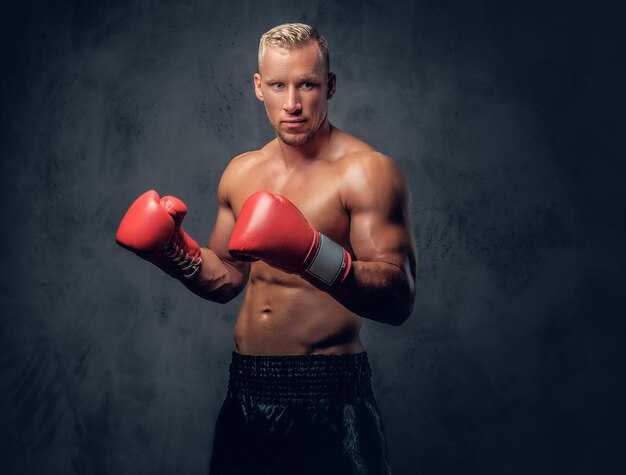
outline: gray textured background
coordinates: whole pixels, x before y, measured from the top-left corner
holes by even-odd
[[[407,176],[413,194],[413,223],[420,259],[417,305],[410,321],[398,328],[367,322],[363,335],[373,363],[375,389],[385,422],[396,474],[610,473],[623,446],[623,410],[624,265],[620,231],[624,218],[624,68],[620,12],[599,2],[584,7],[571,2],[503,3],[494,1],[340,2],[221,1],[27,1],[2,8],[0,119],[2,242],[0,365],[0,472],[8,474],[201,474],[207,471],[214,420],[225,391],[234,320],[240,300],[223,306],[201,300],[159,271],[114,244],[114,231],[129,202],[148,188],[181,197],[190,208],[185,228],[202,243],[207,239],[215,216],[215,189],[222,170],[232,156],[257,147],[272,137],[262,105],[253,96],[252,82],[258,36],[283,21],[314,22],[329,41],[339,86],[331,108],[331,121],[395,158]]]

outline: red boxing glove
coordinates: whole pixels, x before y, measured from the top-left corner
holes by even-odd
[[[345,249],[311,227],[297,207],[284,197],[262,190],[251,195],[243,205],[231,236],[228,248],[231,255],[241,260],[262,260],[268,264],[285,272],[298,274],[318,287],[325,290],[338,286],[346,279],[351,267],[351,256]]]
[[[171,196],[167,196],[160,199],[156,191],[150,190],[139,197],[129,208],[119,226],[116,236],[117,243],[156,265],[171,276],[177,278],[193,276],[198,270],[202,262],[200,247],[181,227],[183,219],[187,211],[185,204],[180,200]]]

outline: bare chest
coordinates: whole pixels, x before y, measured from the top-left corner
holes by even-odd
[[[243,176],[240,184],[231,199],[231,203],[236,218],[246,199],[256,191],[263,189],[275,194],[279,194],[290,200],[302,213],[312,227],[344,246],[349,248],[349,216],[341,201],[341,189],[342,175],[340,167],[334,164],[320,163],[297,169],[285,170],[284,167],[266,163],[252,168]]]

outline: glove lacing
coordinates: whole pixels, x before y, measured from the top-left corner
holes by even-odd
[[[172,240],[165,249],[164,254],[170,261],[180,268],[185,278],[191,278],[199,269],[202,263],[202,257],[198,257],[196,258],[192,256],[181,247],[173,240]],[[192,272],[187,273],[188,269]]]

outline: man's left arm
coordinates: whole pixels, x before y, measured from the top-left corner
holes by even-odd
[[[344,206],[350,215],[350,240],[353,256],[351,271],[341,285],[329,292],[336,300],[355,313],[366,318],[398,326],[405,321],[411,313],[414,301],[417,260],[414,240],[410,223],[410,192],[401,171],[393,161],[382,154],[372,153],[357,158],[347,171],[342,184],[341,196]]]
[[[394,325],[402,324],[411,313],[415,292],[416,254],[409,219],[409,197],[408,188],[400,170],[390,159],[381,154],[371,152],[355,158],[342,178],[341,199],[344,207],[350,214],[350,242],[354,257],[345,249],[311,227],[298,208],[285,197],[260,190],[249,197],[241,209],[229,241],[228,251],[236,259],[252,261],[259,259],[276,268],[299,275],[321,290],[327,292],[348,309],[363,317]]]

